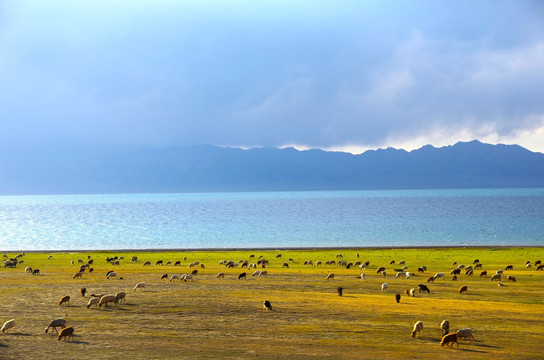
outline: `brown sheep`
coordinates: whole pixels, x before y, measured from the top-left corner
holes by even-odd
[[[118,292],[120,293],[116,293],[115,296],[116,298],[115,303],[119,303],[123,302],[123,304],[126,300],[126,293],[124,292]]]
[[[343,296],[343,289],[342,287],[338,287],[337,290],[337,292],[339,296]]]
[[[271,303],[267,300],[266,299],[263,303],[263,309],[266,310],[272,310]]]
[[[544,264],[541,264],[537,266],[536,271],[540,271],[544,270]]]
[[[67,307],[69,304],[70,296],[66,295],[67,296],[63,296],[59,301],[59,306],[62,306],[60,305],[65,304]]]
[[[331,273],[326,276],[326,280],[334,280],[335,274],[333,273]]]
[[[376,272],[377,274],[381,273],[385,270],[387,269],[384,267],[379,267]]]
[[[450,334],[444,335],[440,343],[443,348],[445,344],[447,348],[453,346],[453,344],[457,344],[457,347],[459,347],[458,339],[457,337],[457,333],[452,333]]]
[[[82,278],[82,274],[84,274],[82,272],[78,272],[73,275],[73,279],[80,278]]]
[[[469,288],[465,285],[459,288],[459,292],[460,294],[465,293],[467,293],[468,289]]]
[[[62,339],[66,340],[67,339],[72,339],[73,335],[74,329],[73,327],[66,327],[68,328],[63,328],[58,335],[58,341],[60,341]]]
[[[242,273],[238,276],[238,280],[245,279],[246,279],[246,276],[247,274],[248,273],[244,272]]]
[[[455,276],[452,276],[452,281],[457,281],[457,275],[453,275]]]
[[[418,292],[422,293],[421,292],[423,291],[424,292],[430,293],[430,292],[429,288],[425,285],[423,284],[419,284],[418,287]]]
[[[474,267],[475,271],[477,269],[482,269],[482,265],[483,264],[479,263],[475,265]]]
[[[516,278],[514,276],[508,275],[507,278],[508,281],[516,282]]]
[[[434,277],[430,277],[427,279],[427,283],[432,282],[434,283]]]
[[[497,280],[498,281],[502,280],[501,279],[501,274],[495,274],[491,277],[491,281]]]
[[[85,287],[84,287],[80,289],[80,293],[82,297],[84,297],[86,292],[87,291]]]
[[[160,280],[167,279],[168,279],[168,274],[167,273],[162,275],[161,276]]]
[[[485,277],[483,276],[487,277],[487,271],[483,271],[480,273],[480,277]]]
[[[397,293],[395,296],[396,302],[399,303],[400,303],[401,295],[402,294]]]

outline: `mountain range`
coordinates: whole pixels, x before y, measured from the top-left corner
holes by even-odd
[[[476,140],[438,148],[428,145],[416,150],[408,151],[391,148],[366,151],[358,156],[349,153],[318,150],[299,151],[293,148],[261,148],[243,149],[204,145],[184,147],[115,149],[78,147],[59,149],[0,149],[0,194],[9,195],[20,194],[139,193],[196,192],[265,191],[384,189],[492,188],[515,187],[544,187],[544,154],[530,151],[517,145],[489,145]]]

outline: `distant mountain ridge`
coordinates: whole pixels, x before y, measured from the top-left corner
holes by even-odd
[[[114,150],[85,148],[13,151],[0,151],[0,194],[153,193],[178,192],[338,190],[373,189],[491,188],[504,187],[544,187],[544,154],[532,152],[517,145],[489,145],[476,140],[438,148],[428,145],[410,152],[391,148],[367,151],[359,155],[318,150],[299,151],[292,148],[255,148],[246,150],[207,145],[153,149],[145,148]]]

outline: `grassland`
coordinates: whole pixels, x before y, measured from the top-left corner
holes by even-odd
[[[544,260],[544,248],[441,248],[437,249],[383,249],[248,251],[140,252],[27,253],[21,258],[25,261],[15,269],[0,268],[0,323],[15,317],[17,325],[12,333],[0,334],[0,359],[112,359],[241,359],[250,358],[329,359],[416,359],[529,359],[544,358],[544,272],[525,268],[525,261]],[[480,270],[471,277],[461,274],[456,282],[451,280],[452,262],[469,265],[477,258],[490,274],[511,264],[515,268],[506,274],[516,276],[516,283],[504,281],[505,287],[479,276]],[[468,327],[473,329],[476,340],[452,349],[441,348],[439,323],[445,319],[449,320],[452,330]],[[79,293],[80,287],[86,287],[89,293],[127,292],[126,303],[99,310],[85,307],[90,296],[83,298]],[[268,277],[252,278],[251,271],[219,265],[220,260],[256,260],[260,255],[269,260]],[[76,330],[73,340],[59,342],[54,335],[43,333],[48,322],[61,316]],[[337,265],[305,266],[305,260],[336,260],[338,252],[349,262],[370,260],[370,267],[362,271],[355,266],[349,269]],[[190,273],[189,263],[196,261],[205,264],[192,283],[160,281],[161,274]],[[445,279],[428,284],[432,293],[404,296],[404,289],[415,288],[436,272],[446,272]],[[88,256],[94,260],[94,272],[84,274],[82,279],[71,279],[78,268],[77,259],[87,260]],[[390,260],[405,261],[413,275],[412,279],[395,279],[394,275],[401,265],[390,265]],[[410,338],[411,327],[420,319],[425,327],[421,338]],[[181,261],[181,266],[156,266],[156,260]],[[106,261],[107,256],[123,256],[120,265],[113,266]],[[71,295],[70,307],[58,306],[58,300],[65,295]],[[24,272],[24,266],[39,268],[42,275],[36,276]],[[122,279],[106,280],[107,270],[115,270]],[[133,291],[134,284],[144,281],[149,285],[144,291]],[[272,302],[273,311],[262,311],[263,299]],[[375,273],[379,266],[387,267],[387,279]],[[458,294],[460,285],[468,285],[468,294]],[[389,282],[389,292],[380,292],[382,282]],[[420,265],[427,265],[427,273],[416,273]],[[400,305],[393,300],[396,293],[403,294]],[[248,272],[247,280],[236,279],[242,271]],[[324,280],[329,272],[337,274],[333,281]],[[225,279],[216,279],[217,272],[225,272]],[[339,285],[345,290],[341,298],[336,290]],[[152,261],[152,266],[143,266],[144,261]],[[367,275],[364,281],[358,276],[363,272]],[[139,261],[130,261],[135,254]],[[285,261],[290,268],[281,268]]]

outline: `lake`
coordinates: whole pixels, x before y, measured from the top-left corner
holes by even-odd
[[[236,248],[420,246],[507,245],[544,245],[544,188],[523,189],[398,190],[218,193],[85,195],[31,196],[0,196],[0,250],[59,250]]]

